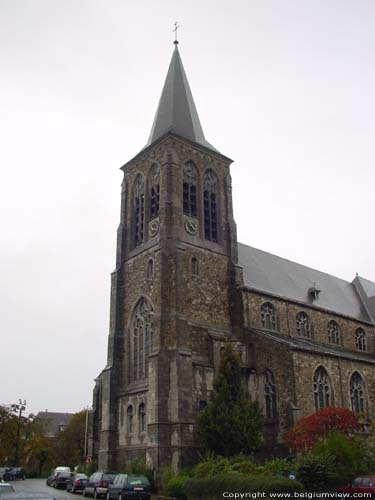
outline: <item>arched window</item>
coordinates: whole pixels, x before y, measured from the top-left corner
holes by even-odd
[[[144,180],[140,174],[136,177],[133,188],[132,201],[132,215],[133,237],[134,245],[135,247],[141,244],[144,240]]]
[[[139,406],[138,410],[139,428],[139,432],[142,433],[146,432],[146,415],[145,404],[143,403],[142,402]]]
[[[218,182],[216,174],[212,170],[208,170],[205,174],[204,179],[204,189],[203,193],[204,203],[204,223],[205,239],[210,240],[216,242],[218,241],[218,212],[217,214],[218,206]]]
[[[328,341],[334,344],[341,345],[341,334],[339,326],[334,320],[331,320],[328,324],[327,330],[328,334]]]
[[[148,178],[149,201],[150,219],[156,218],[159,214],[160,198],[160,171],[159,167],[155,164],[153,164],[150,170]]]
[[[198,412],[200,412],[204,410],[207,406],[207,402],[203,400],[200,400],[198,403]]]
[[[129,381],[142,380],[146,380],[148,377],[148,359],[151,349],[152,323],[153,309],[150,303],[143,297],[138,302],[133,312],[130,325],[129,346]]]
[[[333,406],[333,396],[331,384],[329,376],[325,368],[321,366],[316,369],[314,376],[313,385],[315,408],[317,411],[323,408]]]
[[[365,332],[362,328],[358,328],[355,333],[355,339],[356,349],[362,351],[366,351],[367,349],[367,337]]]
[[[133,408],[130,404],[127,409],[127,430],[130,435],[133,431]]]
[[[192,257],[191,262],[191,273],[194,275],[198,275],[199,270],[198,267],[198,260],[194,257]]]
[[[277,418],[276,390],[273,373],[269,370],[266,370],[264,374],[264,388],[265,410],[267,419],[273,419]]]
[[[193,162],[189,161],[184,165],[183,170],[183,210],[184,214],[195,217],[197,216],[197,189],[198,175],[197,170]]]
[[[152,280],[153,278],[153,259],[149,259],[147,263],[147,267],[146,274],[147,280]]]
[[[263,304],[262,305],[260,310],[261,314],[261,319],[262,325],[263,327],[268,329],[275,330],[277,329],[277,318],[276,311],[274,307],[271,303],[267,302]]]
[[[311,322],[309,317],[306,312],[300,311],[296,316],[296,326],[297,334],[304,337],[311,338],[312,336],[312,327]]]
[[[366,407],[366,394],[365,389],[364,382],[361,376],[358,372],[354,372],[350,379],[350,393],[351,407],[353,412],[358,413],[365,413]]]

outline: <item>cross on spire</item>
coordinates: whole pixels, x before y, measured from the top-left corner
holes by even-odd
[[[179,25],[177,21],[174,24],[175,27],[173,31],[175,34],[175,39],[174,44],[177,45],[178,45],[179,42],[178,41],[177,37]]]

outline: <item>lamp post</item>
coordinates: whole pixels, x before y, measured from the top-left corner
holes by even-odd
[[[26,400],[19,399],[19,403],[17,404],[12,404],[11,407],[14,412],[18,412],[17,433],[16,437],[15,450],[15,466],[18,466],[19,458],[19,452],[20,430],[20,425],[22,414],[22,413],[26,408]]]

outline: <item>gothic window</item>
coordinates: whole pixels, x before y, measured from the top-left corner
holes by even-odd
[[[328,330],[328,341],[334,344],[341,345],[341,334],[339,326],[336,322],[336,321],[333,320],[328,323],[327,332]]]
[[[194,257],[192,257],[191,262],[191,273],[194,275],[198,275],[198,260]]]
[[[276,330],[277,328],[277,318],[276,311],[274,307],[271,303],[267,302],[263,304],[262,305],[260,310],[261,314],[261,318],[262,326],[265,328],[272,330]]]
[[[358,328],[355,333],[355,339],[356,349],[362,351],[366,351],[367,349],[367,339],[365,331],[361,328]]]
[[[130,435],[133,431],[133,408],[130,404],[127,409],[127,430]]]
[[[133,312],[130,326],[129,359],[129,381],[144,380],[148,379],[148,358],[151,349],[152,321],[153,309],[150,303],[143,297],[138,302]]]
[[[317,411],[323,408],[333,406],[333,397],[331,384],[329,376],[325,368],[321,366],[316,369],[314,376],[313,384],[315,407]]]
[[[149,196],[150,218],[151,220],[159,215],[160,199],[160,169],[155,163],[151,168],[149,173],[148,182]]]
[[[146,274],[147,280],[152,280],[153,278],[153,259],[149,259],[149,261],[147,263],[147,267]]]
[[[350,393],[351,407],[353,412],[358,413],[365,413],[366,406],[365,401],[365,389],[363,380],[361,376],[358,372],[354,372],[350,379]]]
[[[135,247],[141,244],[144,240],[144,202],[145,198],[144,193],[144,180],[142,176],[138,175],[135,180],[133,188],[133,192],[132,201],[133,205],[132,210],[133,239]]]
[[[144,433],[146,430],[146,412],[144,403],[141,403],[139,406],[138,412],[139,424],[139,431],[140,433]]]
[[[183,170],[183,210],[184,214],[195,217],[197,216],[197,187],[198,175],[197,170],[193,162],[189,161],[184,165]]]
[[[204,189],[203,193],[204,203],[204,223],[205,239],[210,240],[216,242],[218,241],[218,182],[216,174],[212,170],[208,170],[205,175],[204,180]]]
[[[203,400],[202,400],[198,402],[198,412],[200,412],[204,410],[207,406],[207,402]]]
[[[311,338],[312,336],[312,327],[311,322],[309,316],[304,312],[302,311],[297,314],[296,319],[296,326],[297,334],[300,336]]]
[[[273,373],[269,370],[266,370],[264,374],[264,388],[265,410],[267,419],[273,419],[277,418],[276,390]]]

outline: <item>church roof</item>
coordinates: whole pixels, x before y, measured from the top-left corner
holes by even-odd
[[[355,285],[342,279],[330,275],[249,246],[238,243],[239,263],[243,268],[245,286],[249,288],[294,301],[321,308],[365,322],[372,322],[372,319],[367,312],[356,289]],[[319,289],[318,297],[312,297],[311,289]],[[372,286],[375,294],[375,283],[369,282]]]
[[[176,43],[160,99],[147,145],[145,147],[149,146],[166,133],[171,132],[214,151],[218,152],[211,144],[206,141],[186,75],[184,69],[177,45]]]

